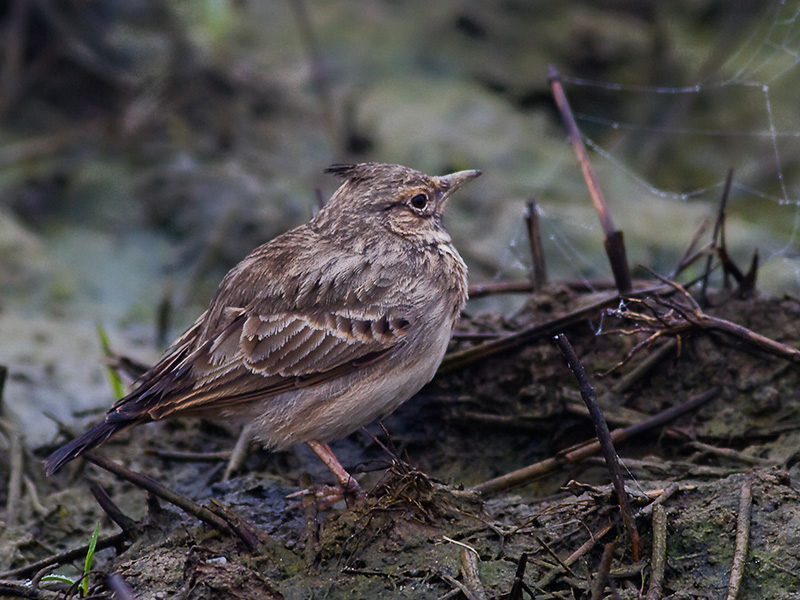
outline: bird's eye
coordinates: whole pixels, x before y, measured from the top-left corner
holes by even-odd
[[[428,201],[427,195],[423,193],[419,193],[412,197],[410,201],[410,205],[417,210],[422,210],[426,208]]]

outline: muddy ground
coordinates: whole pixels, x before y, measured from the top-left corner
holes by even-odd
[[[599,325],[608,330],[626,324],[597,314],[564,329],[588,371],[611,428],[628,425],[715,387],[720,391],[709,402],[665,427],[648,430],[618,447],[641,541],[641,559],[636,563],[602,459],[557,464],[549,475],[512,490],[480,495],[469,488],[507,472],[555,456],[565,448],[592,436],[592,425],[581,413],[576,383],[549,336],[442,375],[383,423],[389,435],[373,427],[334,445],[345,464],[359,474],[371,497],[365,506],[350,510],[341,505],[317,514],[314,507],[286,497],[305,481],[328,482],[330,478],[307,450],[269,454],[253,446],[242,469],[230,481],[220,481],[225,460],[214,454],[234,446],[237,430],[214,423],[185,421],[150,425],[119,436],[103,448],[103,453],[197,501],[219,500],[268,536],[252,551],[229,532],[215,530],[170,505],[148,499],[144,492],[80,460],[50,481],[43,480],[37,460],[54,446],[39,448],[25,461],[25,473],[39,493],[39,509],[28,494],[20,504],[19,526],[2,531],[1,579],[29,580],[40,568],[14,574],[13,569],[86,543],[96,521],[101,523],[101,540],[121,531],[105,516],[87,488],[100,483],[123,513],[136,520],[116,547],[101,551],[91,578],[93,594],[103,594],[107,573],[121,574],[139,598],[509,598],[522,555],[528,559],[521,579],[537,598],[588,598],[606,542],[615,542],[610,572],[617,597],[635,598],[647,592],[651,579],[653,501],[673,485],[660,503],[666,513],[666,562],[662,598],[707,598],[724,596],[730,581],[742,490],[752,490],[749,543],[739,598],[800,598],[800,493],[795,457],[800,427],[797,366],[719,332],[689,332],[670,351],[646,350],[604,379],[595,375],[616,365],[633,345],[632,337],[596,334]],[[800,299],[784,298],[719,299],[708,311],[793,347],[800,343]],[[554,318],[587,299],[555,286],[530,298],[525,309],[513,319],[484,314],[462,320],[460,333],[507,333]],[[75,577],[83,558],[56,566],[56,572]],[[157,457],[157,451],[203,453],[203,457]],[[584,553],[566,569],[559,566],[584,545]],[[8,465],[2,464],[3,497],[7,495]],[[476,345],[475,341],[455,341],[454,350]]]
[[[773,201],[796,179],[797,145],[780,139],[782,170],[777,172],[763,113],[798,114],[793,74],[797,16],[792,3],[698,1],[689,3],[505,2],[213,2],[12,0],[0,6],[0,144],[0,365],[9,366],[0,424],[0,597],[78,598],[77,586],[41,579],[49,573],[79,579],[93,528],[100,523],[99,549],[89,577],[89,597],[105,598],[124,580],[116,598],[372,599],[377,598],[720,598],[728,595],[735,564],[742,563],[738,599],[800,599],[800,482],[796,457],[800,438],[800,400],[796,354],[777,355],[688,306],[621,304],[609,290],[600,229],[548,87],[547,64],[579,79],[654,87],[738,81],[737,53],[761,65],[747,44],[775,45],[758,24],[781,33],[768,76],[768,102],[732,95],[674,102],[674,94],[657,94],[654,107],[609,90],[576,85],[567,90],[576,111],[633,126],[633,132],[583,121],[581,127],[622,165],[599,173],[632,261],[670,273],[700,220],[714,216],[727,168],[737,169],[728,223],[728,252],[743,264],[757,246],[767,258],[755,288],[771,279],[772,296],[723,289],[715,271],[704,312],[796,349],[800,343],[800,299],[782,291],[795,288],[796,205]],[[449,207],[448,227],[476,282],[528,277],[529,253],[522,213],[530,196],[540,201],[551,284],[538,294],[490,295],[483,305],[469,304],[438,378],[393,415],[333,445],[337,455],[370,493],[365,507],[319,510],[310,497],[286,497],[312,483],[331,483],[330,474],[304,446],[274,454],[251,445],[242,466],[225,482],[222,473],[240,432],[235,425],[192,420],[147,425],[114,437],[100,453],[219,513],[227,507],[245,521],[243,537],[204,521],[81,459],[48,480],[39,462],[70,434],[97,419],[112,399],[94,323],[106,326],[114,350],[147,362],[201,312],[223,274],[253,247],[304,221],[333,185],[320,171],[332,162],[400,162],[435,174],[476,167],[486,172]],[[575,379],[551,340],[562,331],[583,361],[611,430],[633,426],[690,400],[707,399],[673,421],[649,427],[617,446],[640,540],[638,561],[603,459],[567,451],[595,435]],[[675,134],[698,126],[757,133],[746,137],[653,135],[673,126]],[[646,325],[669,330],[604,378],[650,332],[622,333]],[[538,477],[505,489],[494,478],[536,464]],[[499,353],[469,354],[503,336],[516,341]],[[530,329],[589,306],[594,308],[533,335]],[[642,310],[650,321],[609,315],[607,309]],[[111,500],[102,508],[89,489],[100,484]],[[591,278],[593,293],[560,282]],[[700,260],[679,279],[686,283],[703,271]]]

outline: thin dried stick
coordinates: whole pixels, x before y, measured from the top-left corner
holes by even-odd
[[[228,481],[239,469],[246,460],[250,443],[253,440],[254,424],[248,423],[242,429],[233,450],[229,455],[228,461],[221,481]]]
[[[227,521],[216,513],[169,489],[147,476],[132,471],[94,452],[86,452],[83,457],[92,463],[171,503],[205,523],[221,531],[232,531],[251,551],[258,547],[258,540],[248,528],[238,526]]]
[[[648,340],[667,335],[677,336],[694,329],[719,331],[745,342],[765,352],[800,365],[800,351],[766,337],[735,323],[703,313],[697,301],[679,284],[666,279],[656,274],[656,276],[671,286],[683,296],[689,304],[689,308],[660,298],[655,301],[656,306],[648,305],[653,315],[652,317],[629,311],[608,311],[612,314],[638,323],[639,327],[628,333],[641,333],[645,331],[655,331]],[[666,313],[657,312],[656,305],[671,309]],[[630,298],[632,302],[644,302]]]
[[[609,575],[615,547],[615,541],[605,544],[603,553],[597,573],[591,584],[591,600],[601,600],[605,588],[609,582]]]
[[[528,556],[526,553],[522,553],[518,562],[512,587],[507,600],[522,600],[522,595],[524,588],[532,596],[534,595],[529,589],[524,582],[524,576],[527,564]]]
[[[703,254],[703,248],[695,254],[694,250],[700,238],[706,231],[708,227],[708,219],[703,219],[695,230],[689,243],[682,254],[675,268],[669,278],[674,279],[687,267]]]
[[[20,577],[29,576],[49,566],[66,563],[76,559],[85,557],[90,545],[88,543],[76,548],[50,556],[30,564],[0,573],[0,578]],[[127,537],[125,533],[118,533],[98,540],[96,546],[96,552],[110,547],[119,548],[123,543],[127,541]]]
[[[595,208],[605,234],[604,245],[607,253],[618,290],[621,294],[629,292],[632,288],[632,281],[629,266],[627,260],[622,232],[615,228],[607,203],[603,195],[591,164],[582,138],[560,81],[560,75],[554,66],[549,66],[549,78],[555,101],[566,127],[577,156]]]
[[[656,509],[661,506],[673,495],[681,488],[680,484],[673,482],[667,486],[659,496],[655,500],[638,511],[637,517],[643,517],[648,515]]]
[[[666,563],[667,519],[666,513],[662,505],[657,505],[652,519],[653,533],[653,545],[651,563],[651,578],[646,600],[660,600]]]
[[[736,600],[738,595],[744,571],[748,550],[750,531],[750,519],[752,504],[752,490],[749,481],[745,481],[742,485],[740,498],[735,550],[733,564],[731,570],[730,581],[726,600]]]
[[[103,487],[98,484],[90,485],[90,491],[97,501],[100,506],[113,522],[117,524],[123,531],[130,534],[136,526],[136,521],[125,515],[122,511],[113,501]]]
[[[712,248],[725,247],[724,230],[724,226],[727,201],[731,188],[733,173],[732,167],[728,171],[722,195],[712,238]],[[714,256],[710,254],[708,257],[705,270],[703,277],[700,295],[704,305],[708,305],[707,290],[708,282],[711,270],[711,264]],[[717,245],[721,237],[720,246]],[[727,281],[727,273],[724,281]]]
[[[466,586],[472,591],[476,600],[487,600],[486,592],[479,576],[478,559],[474,551],[463,548],[460,553],[461,569],[462,577]]]
[[[616,490],[624,524],[631,541],[633,561],[638,563],[640,554],[639,550],[640,542],[629,500],[624,484],[624,480],[619,463],[619,459],[614,446],[607,423],[597,402],[595,392],[589,381],[584,368],[564,334],[559,334],[554,340],[564,356],[578,383],[581,395],[588,409],[614,486]]]
[[[534,290],[531,281],[494,281],[475,284],[470,285],[468,289],[469,298],[473,299],[495,294],[514,293],[529,293]]]
[[[556,471],[568,463],[573,463],[595,454],[600,451],[600,443],[594,439],[560,453],[556,456],[476,485],[470,488],[471,491],[487,495],[507,490],[527,483]],[[610,433],[612,440],[617,444],[643,432],[659,426],[671,421],[686,413],[696,409],[717,396],[720,391],[720,387],[714,387],[704,392],[691,398],[685,402],[665,410],[641,422],[622,429],[616,429]]]
[[[614,526],[612,524],[608,524],[595,534],[594,534],[566,559],[562,562],[567,566],[571,566],[590,551],[600,540],[612,530]],[[535,587],[541,589],[547,586],[559,575],[564,572],[564,567],[557,566],[552,569],[537,583]]]

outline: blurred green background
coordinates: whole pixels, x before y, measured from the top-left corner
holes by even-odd
[[[745,270],[756,247],[761,257],[760,289],[776,294],[798,292],[798,178],[800,174],[800,1],[481,1],[165,0],[7,0],[0,7],[0,362],[11,367],[6,401],[34,438],[51,435],[54,427],[39,416],[45,408],[68,420],[74,412],[110,404],[110,393],[100,363],[94,322],[104,323],[116,348],[149,360],[202,310],[223,274],[253,247],[306,220],[336,184],[321,172],[330,163],[371,160],[403,163],[434,175],[474,167],[486,172],[451,204],[447,226],[471,269],[471,281],[526,278],[530,261],[522,216],[527,198],[539,203],[550,278],[609,278],[601,234],[581,173],[549,93],[547,65],[558,67],[618,227],[624,231],[631,263],[669,273],[700,222],[715,215],[727,169],[735,169],[726,240],[735,261]]]

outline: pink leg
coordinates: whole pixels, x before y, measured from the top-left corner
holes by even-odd
[[[348,506],[361,503],[366,499],[366,495],[361,488],[356,480],[344,469],[327,444],[315,441],[310,441],[306,443],[318,456],[322,461],[333,473],[342,488],[343,495]]]

